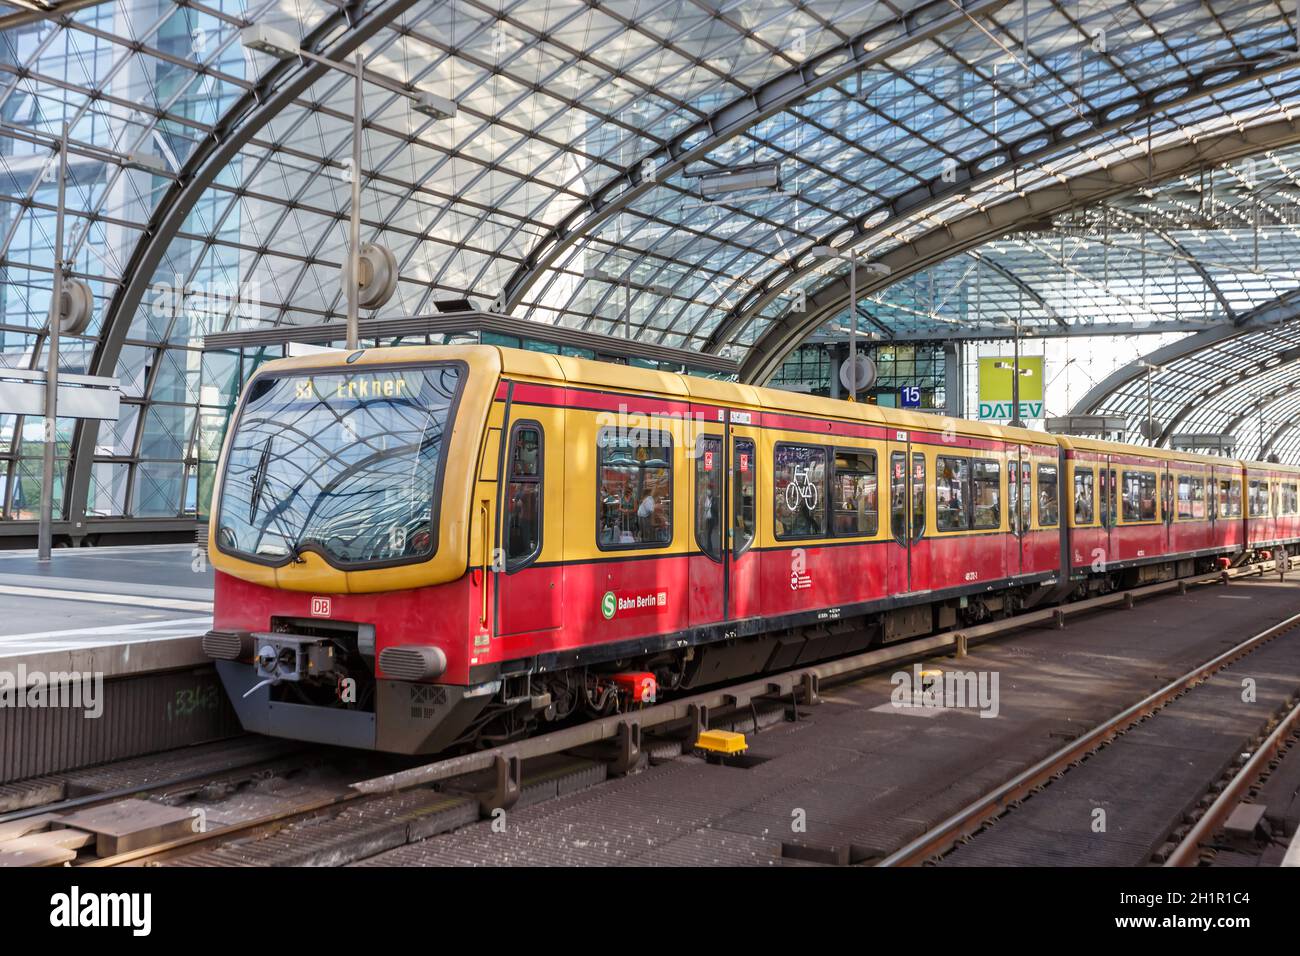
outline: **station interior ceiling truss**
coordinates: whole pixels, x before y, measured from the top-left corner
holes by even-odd
[[[845,261],[816,255],[814,246],[850,247],[864,260],[854,318],[863,334],[894,341],[1139,333],[1180,332],[1182,350],[1157,358],[1152,409],[1166,442],[1182,431],[1235,430],[1240,451],[1300,456],[1292,295],[1300,285],[1300,76],[1296,0],[920,0],[621,0],[183,0],[0,0],[0,364],[41,369],[54,260],[55,150],[62,124],[70,124],[67,260],[96,295],[94,322],[61,353],[64,370],[119,377],[126,402],[119,422],[61,427],[59,499],[68,518],[182,516],[190,506],[210,398],[201,391],[201,341],[210,333],[339,320],[345,307],[338,280],[350,212],[352,78],[311,58],[271,56],[242,46],[240,28],[265,23],[325,60],[343,61],[360,51],[372,76],[454,101],[454,118],[432,118],[378,82],[366,86],[361,170],[363,238],[394,250],[402,281],[378,317],[423,315],[448,298],[534,320],[735,358],[746,380],[765,381],[806,336],[850,322]],[[39,469],[40,422],[0,416],[4,518],[27,517],[16,490]],[[1081,402],[1095,412],[1145,416],[1147,380],[1135,365]]]

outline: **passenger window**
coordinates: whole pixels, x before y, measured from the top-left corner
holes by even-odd
[[[1009,527],[1013,534],[1021,532],[1019,508],[1018,510],[1017,503],[1020,499],[1019,491],[1018,462],[1014,458],[1007,464],[1008,482],[1008,500],[1010,505],[1009,518]]]
[[[1074,475],[1074,525],[1092,525],[1095,515],[1095,476],[1092,469],[1080,470],[1076,468]]]
[[[697,544],[708,557],[720,563],[722,557],[722,479],[723,473],[722,438],[706,435],[698,440],[695,461],[695,532]]]
[[[666,431],[651,429],[646,431],[604,428],[597,435],[598,500],[597,505],[597,545],[601,550],[664,547],[672,542],[672,452],[671,437]]]
[[[755,442],[750,439],[735,439],[733,445],[734,502],[735,536],[733,543],[733,554],[740,555],[750,547],[756,534],[756,473]]]
[[[1124,522],[1152,521],[1157,520],[1157,481],[1155,473],[1126,471],[1122,473],[1123,479],[1123,518]]]
[[[1249,484],[1249,516],[1254,517],[1267,516],[1268,512],[1269,488],[1269,483],[1265,481],[1252,480]]]
[[[1219,511],[1220,517],[1241,517],[1241,480],[1220,480]]]
[[[904,542],[907,530],[907,490],[906,455],[902,452],[893,452],[890,458],[890,475],[891,479],[890,500],[891,504],[890,527],[891,535],[900,542]]]
[[[837,450],[835,454],[835,468],[832,483],[833,505],[832,525],[833,533],[838,536],[857,535],[875,535],[878,524],[878,492],[875,453]]]
[[[1205,480],[1200,478],[1193,478],[1190,482],[1191,506],[1191,518],[1203,521],[1207,516],[1205,500]]]
[[[1100,489],[1100,518],[1102,526],[1110,527],[1112,523],[1112,516],[1114,510],[1109,493],[1111,480],[1106,469],[1102,468],[1099,473]]]
[[[1015,460],[1008,464],[1008,503],[1010,508],[1009,521],[1013,532],[1029,530],[1032,523],[1033,489],[1032,467],[1028,460],[1019,462],[1019,480],[1016,475],[1017,466]]]
[[[827,451],[824,447],[778,444],[774,456],[775,537],[782,538],[823,537],[826,531],[826,506],[825,495]]]
[[[1177,519],[1186,520],[1192,518],[1192,501],[1191,488],[1192,482],[1190,476],[1180,475],[1178,479],[1177,492]]]
[[[917,539],[923,537],[925,532],[926,516],[926,464],[924,454],[914,453],[912,460],[913,464],[912,483],[912,538]]]
[[[512,431],[507,488],[507,509],[505,527],[505,555],[507,572],[518,570],[536,558],[540,552],[542,539],[543,477],[542,428],[537,422],[520,422],[515,425]]]
[[[940,456],[936,460],[936,524],[939,531],[965,530],[969,528],[968,502],[969,498],[969,464],[966,459]]]
[[[973,509],[971,527],[975,529],[992,529],[1000,527],[1000,513],[1001,469],[996,461],[976,460],[972,462],[972,493]]]
[[[1041,527],[1056,527],[1059,523],[1059,487],[1057,466],[1053,464],[1039,464],[1037,468],[1039,523]]]

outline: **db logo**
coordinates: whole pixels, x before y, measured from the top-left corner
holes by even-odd
[[[311,600],[310,615],[316,617],[329,617],[331,613],[331,599],[327,597],[317,597],[313,596]]]

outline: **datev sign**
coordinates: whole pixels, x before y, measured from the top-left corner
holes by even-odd
[[[1016,361],[1011,355],[979,358],[979,391],[978,416],[979,420],[1008,421],[1015,417],[1012,413],[1012,376]],[[1044,356],[1023,356],[1019,358],[1020,381],[1020,419],[1025,420],[1042,418],[1044,393]]]

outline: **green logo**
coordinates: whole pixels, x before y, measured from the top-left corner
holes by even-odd
[[[602,598],[601,609],[603,616],[608,620],[613,618],[617,610],[617,600],[613,591],[607,591]]]

